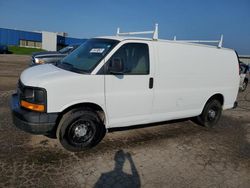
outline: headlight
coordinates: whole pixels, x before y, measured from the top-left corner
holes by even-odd
[[[38,64],[42,64],[46,62],[43,60],[43,59],[35,58],[35,63]]]
[[[47,97],[46,91],[45,89],[39,88],[25,87],[23,91],[20,96],[20,105],[25,108],[36,111],[43,112],[46,110],[46,95]]]

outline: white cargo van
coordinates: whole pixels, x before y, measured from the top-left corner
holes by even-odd
[[[207,127],[211,127],[217,123],[221,115],[222,110],[233,108],[236,102],[239,84],[239,70],[238,59],[234,50],[221,48],[221,43],[216,47],[183,41],[169,40],[159,40],[157,34],[158,30],[156,26],[153,39],[124,37],[120,35],[139,34],[144,34],[149,32],[122,33],[118,32],[117,36],[107,37],[99,37],[90,39],[56,65],[48,64],[28,68],[21,74],[16,94],[12,95],[12,111],[14,124],[27,132],[57,137],[63,146],[70,151],[80,151],[86,148],[92,147],[101,141],[108,128],[122,127],[190,117],[197,117],[198,122]]]

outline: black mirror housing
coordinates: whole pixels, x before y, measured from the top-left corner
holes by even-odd
[[[124,69],[124,65],[122,59],[118,57],[114,57],[114,59],[113,57],[109,64],[109,73],[116,74],[123,74]]]

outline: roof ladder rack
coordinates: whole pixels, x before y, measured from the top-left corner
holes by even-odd
[[[175,41],[182,42],[199,43],[218,43],[217,47],[220,48],[222,48],[223,40],[223,36],[222,34],[220,40],[176,40],[176,36],[175,35],[173,40]]]
[[[158,24],[155,24],[155,30],[151,31],[147,31],[135,32],[120,32],[120,28],[118,26],[117,30],[117,34],[115,35],[119,36],[134,35],[140,35],[149,34],[153,34],[153,35],[152,39],[154,40],[158,40]]]

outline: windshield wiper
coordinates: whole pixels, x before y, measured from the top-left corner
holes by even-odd
[[[73,65],[67,62],[62,62],[59,64],[63,64],[70,67],[73,67]]]
[[[60,68],[68,70],[68,69],[72,69],[73,67],[73,65],[67,62],[64,62],[60,61],[55,64],[55,65]]]
[[[87,74],[90,73],[84,70],[80,69],[74,67],[72,70],[73,72],[86,74],[87,72]]]
[[[57,64],[58,67],[65,68],[67,70],[69,70],[73,72],[80,73],[89,73],[89,72],[85,70],[79,69],[75,67],[71,64],[67,62],[61,62]],[[65,65],[67,66],[64,66]]]

